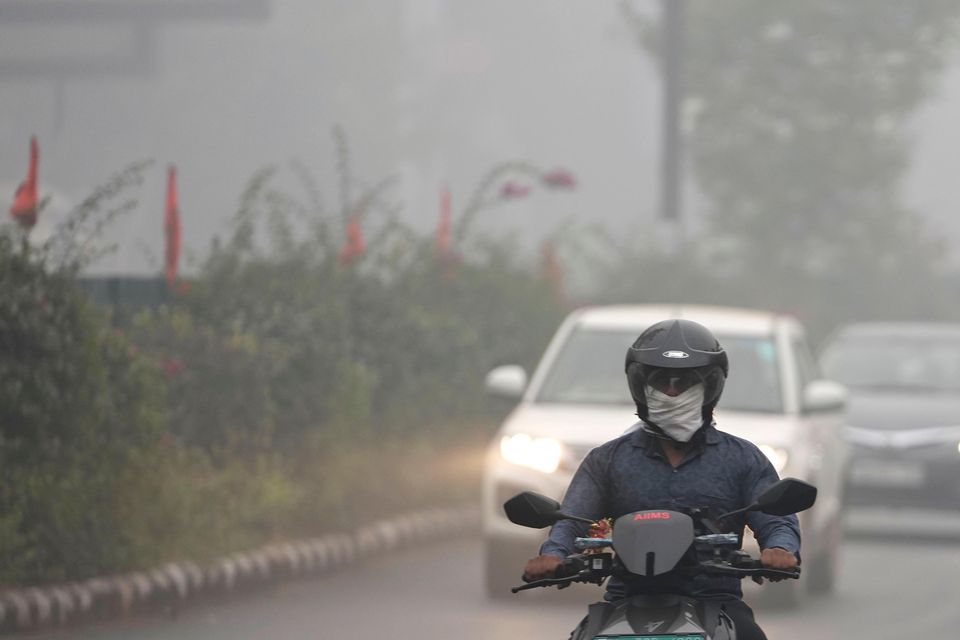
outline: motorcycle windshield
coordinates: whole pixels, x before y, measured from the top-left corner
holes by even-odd
[[[614,549],[623,563],[630,572],[639,575],[649,577],[666,573],[676,566],[694,540],[693,520],[686,514],[665,510],[652,510],[631,513],[620,517],[614,523],[612,540]]]

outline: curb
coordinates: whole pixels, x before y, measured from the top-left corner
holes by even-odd
[[[319,537],[269,545],[253,550],[231,554],[202,567],[190,562],[167,564],[153,569],[40,587],[29,587],[0,591],[0,634],[73,625],[85,622],[115,620],[141,613],[163,611],[173,614],[182,607],[204,598],[225,597],[283,581],[322,576],[344,568],[370,556],[398,550],[420,543],[476,532],[480,520],[478,506],[457,509],[428,509],[365,525],[350,534],[334,533]]]

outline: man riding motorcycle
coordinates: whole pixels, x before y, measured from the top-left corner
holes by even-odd
[[[776,470],[764,454],[754,444],[715,429],[712,413],[720,397],[728,371],[727,354],[709,329],[691,320],[675,319],[660,321],[644,331],[627,351],[625,367],[628,383],[640,420],[627,433],[592,450],[579,466],[564,496],[562,511],[595,520],[647,509],[665,508],[675,510],[705,506],[723,514],[753,502],[761,492],[779,479]],[[647,593],[672,593],[722,602],[722,609],[735,622],[738,639],[766,639],[749,606],[743,602],[739,577],[699,575],[688,577],[665,575],[625,582],[611,578],[604,599],[611,600]],[[730,517],[723,525],[742,536],[744,525],[748,525],[758,540],[763,566],[775,569],[794,569],[799,561],[800,537],[798,518],[753,512]],[[586,534],[588,524],[563,519],[554,525],[538,556],[526,562],[522,578],[526,581],[552,577],[565,557],[576,552],[573,539]]]

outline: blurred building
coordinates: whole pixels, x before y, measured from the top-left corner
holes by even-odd
[[[540,193],[483,214],[477,231],[515,230],[514,239],[529,246],[561,226],[602,224],[622,236],[648,234],[646,225],[657,218],[660,86],[655,66],[641,51],[617,4],[575,0],[559,4],[511,0],[465,3],[416,0],[5,0],[0,7],[0,199],[22,180],[30,134],[39,136],[41,148],[40,190],[52,200],[33,233],[40,240],[97,185],[130,163],[147,158],[157,160],[137,194],[140,208],[111,227],[108,240],[119,249],[92,267],[96,273],[147,275],[161,270],[164,166],[177,164],[187,271],[203,257],[213,236],[226,233],[246,181],[261,167],[278,165],[278,186],[306,199],[306,187],[290,164],[297,160],[315,177],[327,216],[339,212],[347,185],[347,198],[392,175],[397,180],[384,196],[404,221],[427,231],[436,223],[440,187],[449,184],[457,213],[487,169],[504,160],[525,160],[547,168],[563,166],[577,175],[577,191],[565,194]],[[941,98],[917,117],[916,164],[907,182],[907,197],[951,236],[960,235],[953,211],[960,186],[946,174],[958,125],[952,119],[960,78],[951,73]],[[351,180],[343,180],[331,131],[338,124],[346,134]],[[635,0],[634,6],[656,9],[659,0]]]

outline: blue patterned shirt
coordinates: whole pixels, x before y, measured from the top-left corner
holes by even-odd
[[[714,425],[706,425],[694,436],[682,462],[675,468],[669,463],[656,438],[646,433],[639,422],[633,430],[592,450],[579,466],[568,488],[562,504],[563,512],[596,520],[605,517],[615,518],[635,511],[655,509],[683,510],[695,507],[709,507],[719,515],[751,504],[761,492],[779,479],[770,461],[756,446],[748,441],[717,430]],[[665,591],[703,598],[742,598],[740,578],[698,575],[689,579],[668,575],[649,578],[640,577],[627,588],[617,580],[608,580],[607,599],[613,599],[642,592]],[[799,556],[800,544],[799,522],[796,516],[771,516],[757,511],[724,519],[724,529],[742,534],[745,523],[753,531],[761,549],[779,546]],[[539,552],[562,557],[576,552],[573,538],[586,535],[588,525],[564,519],[554,525]]]

